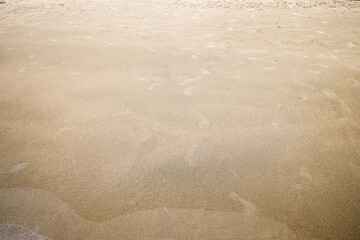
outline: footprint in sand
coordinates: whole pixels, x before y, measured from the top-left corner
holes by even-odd
[[[318,63],[313,63],[315,64],[311,64],[311,66],[318,66],[322,68],[329,68],[329,66]]]
[[[151,47],[147,47],[148,50],[152,52],[156,52],[157,50],[156,49]]]
[[[187,95],[187,97],[192,95],[192,90],[196,87],[193,86],[191,87],[190,87],[184,90],[183,93],[186,97]]]
[[[313,179],[309,169],[307,167],[303,166],[299,169],[299,176],[300,176],[305,179],[309,181],[312,181]]]
[[[207,48],[214,48],[215,46],[213,44],[209,43],[207,46]]]
[[[26,168],[28,164],[27,162],[22,162],[24,163],[20,163],[13,165],[9,171],[9,173],[15,173],[22,170]]]
[[[280,131],[281,121],[279,119],[275,119],[277,120],[274,120],[271,124],[276,130]]]
[[[265,67],[263,71],[271,71],[273,68],[274,67]]]
[[[298,98],[304,101],[307,101],[309,99],[307,97],[303,95],[299,95]]]
[[[200,67],[201,74],[204,75],[208,75],[211,73],[205,69],[201,68]]]
[[[328,58],[328,56],[324,54],[317,54],[317,58],[320,59],[324,59]]]
[[[189,51],[193,49],[186,47],[182,47],[179,49],[184,50],[188,50]]]
[[[163,83],[157,82],[156,82],[152,84],[146,89],[150,91],[151,90],[155,88],[156,87],[163,85]]]
[[[202,77],[200,76],[193,78],[186,78],[179,83],[178,86],[182,86],[198,81],[202,79]]]
[[[143,77],[137,77],[138,80],[143,82],[147,82],[149,80]]]
[[[232,79],[240,79],[243,77],[239,76],[227,76],[227,78]]]
[[[59,129],[55,134],[57,136],[63,135],[64,134],[72,130],[72,127],[63,127]]]
[[[236,179],[239,180],[240,179],[239,176],[235,170],[231,170],[231,172]]]
[[[330,57],[335,60],[336,60],[340,57],[335,56],[337,55],[331,54]]]
[[[111,46],[116,44],[110,42],[104,41],[103,42],[104,44],[108,46]]]
[[[320,71],[308,70],[308,72],[316,74],[321,74],[323,72]]]
[[[53,66],[40,66],[41,69],[52,69],[55,67]]]
[[[349,41],[346,45],[350,48],[352,48],[356,46],[354,43],[350,42]]]
[[[230,196],[234,201],[238,201],[242,203],[243,204],[245,208],[244,215],[246,215],[252,217],[259,215],[259,212],[255,206],[250,202],[236,193],[231,191]]]
[[[184,158],[185,163],[189,166],[192,167],[194,167],[198,166],[198,159],[197,154],[199,147],[197,144],[194,144],[186,154]]]
[[[73,38],[80,39],[85,39],[89,40],[93,38],[90,36],[78,36]]]
[[[129,108],[127,108],[123,111],[119,112],[113,114],[113,117],[117,117],[126,115],[130,114],[130,112]]]
[[[342,100],[336,93],[331,90],[327,88],[323,90],[323,93],[329,98],[333,100],[341,102]]]
[[[205,116],[201,114],[197,114],[197,116],[201,118],[201,119],[198,124],[200,129],[205,129],[209,127],[210,126],[210,122]]]

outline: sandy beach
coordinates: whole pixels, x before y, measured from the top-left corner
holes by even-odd
[[[145,240],[172,239],[360,239],[360,1],[276,0],[272,1],[198,0],[64,0],[1,0],[0,8],[0,239],[77,239],[141,239]]]

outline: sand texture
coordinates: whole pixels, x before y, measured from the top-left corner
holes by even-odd
[[[83,0],[3,0],[0,5],[0,239],[85,239],[195,239],[360,239],[360,1],[286,0],[282,1],[138,0],[87,1]]]

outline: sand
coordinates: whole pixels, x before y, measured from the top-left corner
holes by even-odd
[[[351,239],[357,239],[360,235],[360,44],[360,1],[244,1],[174,0],[64,1],[4,0],[0,7],[0,239]]]

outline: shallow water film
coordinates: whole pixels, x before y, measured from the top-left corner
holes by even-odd
[[[65,0],[0,0],[0,239],[44,239],[48,240],[137,239],[215,239],[360,239],[360,2],[347,0],[286,0],[282,1],[190,0],[109,0],[105,1]]]

